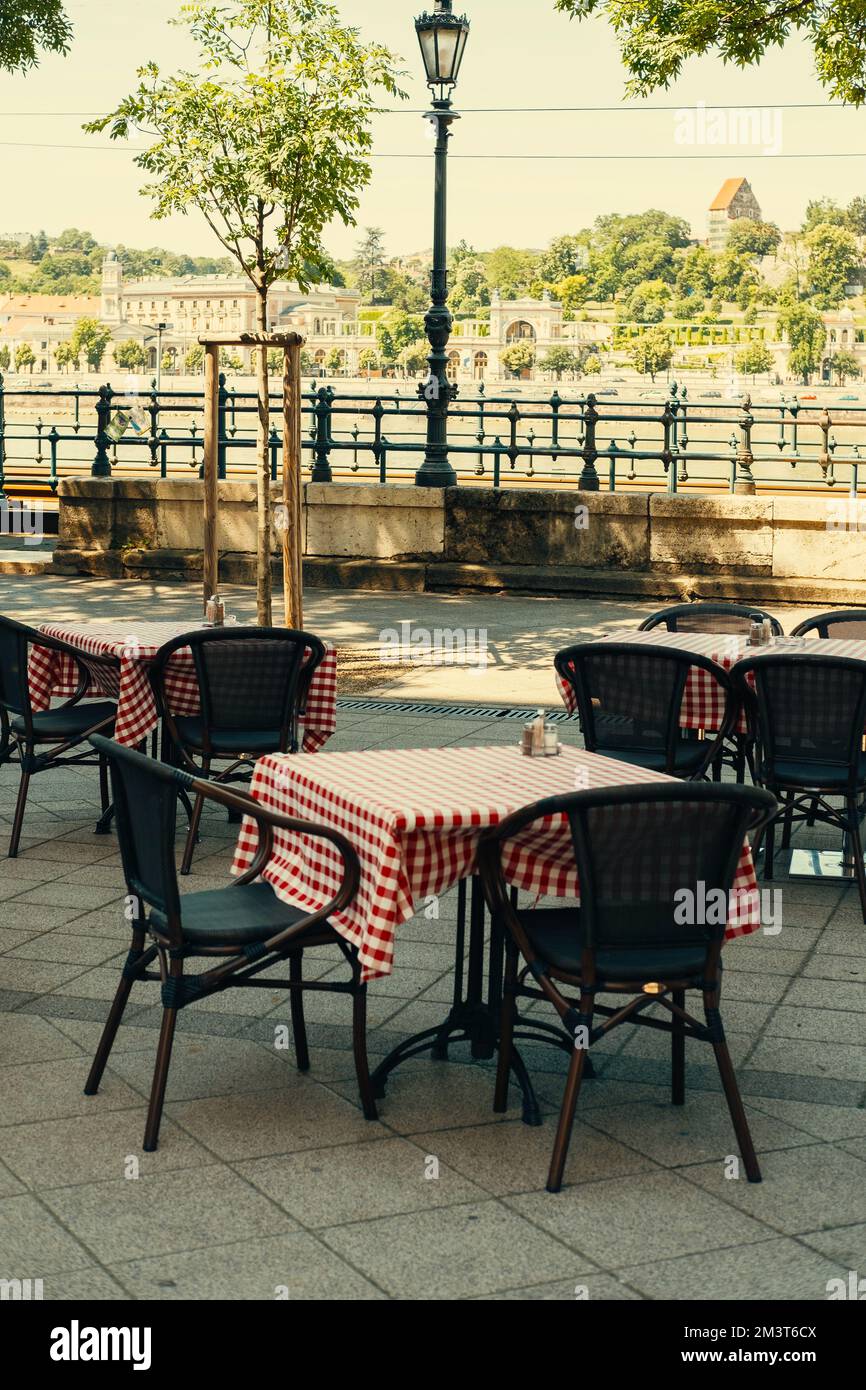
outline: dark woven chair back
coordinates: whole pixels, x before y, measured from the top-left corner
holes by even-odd
[[[30,629],[8,618],[0,617],[0,704],[10,713],[16,715],[27,715],[30,710],[30,701],[27,675],[28,669],[28,645],[37,635]]]
[[[215,637],[195,642],[193,651],[201,693],[203,716],[211,727],[223,729],[279,729],[290,720],[297,692],[304,647],[301,642],[264,638],[238,642]]]
[[[679,649],[633,643],[601,643],[580,644],[557,654],[554,664],[561,677],[573,686],[587,750],[618,756],[641,754],[666,757],[668,771],[674,770],[676,750],[680,742],[680,718],[683,695],[691,667],[698,666],[708,671],[724,691],[727,708],[724,724],[726,729],[736,713],[728,674],[709,659]]]
[[[670,632],[748,635],[752,616],[758,613],[762,619],[769,618],[774,636],[783,636],[783,627],[773,616],[760,609],[742,605],[715,603],[695,603],[670,606],[652,615],[641,623],[639,631],[648,631],[663,626]]]
[[[91,743],[107,757],[110,767],[118,837],[125,877],[131,891],[139,896],[143,903],[164,913],[170,923],[179,919],[180,903],[175,855],[175,839],[178,779],[175,769],[98,735],[91,735]]]
[[[496,849],[515,837],[538,833],[538,823],[548,817],[565,817],[569,824],[582,905],[573,912],[574,930],[587,950],[651,950],[710,943],[724,937],[732,888],[746,835],[778,807],[774,797],[764,790],[743,786],[697,783],[671,783],[579,792],[548,799],[515,814],[489,835],[478,862],[487,887],[504,907],[508,899]],[[737,911],[749,910],[749,904],[738,904]]]
[[[747,704],[754,721],[764,781],[776,774],[784,775],[786,763],[813,765],[817,774],[822,769],[849,768],[852,778],[856,778],[866,720],[866,663],[846,659],[806,655],[779,655],[743,660],[734,668],[733,677],[745,685],[745,672],[752,672],[755,695]]]
[[[847,610],[837,610],[818,615],[800,624],[793,629],[791,636],[811,636],[825,639],[829,638],[843,640],[866,640],[866,608]]]

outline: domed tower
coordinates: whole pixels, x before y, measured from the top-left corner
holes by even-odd
[[[107,253],[102,266],[101,301],[100,319],[107,323],[120,323],[122,319],[121,307],[122,287],[122,266],[114,250]]]

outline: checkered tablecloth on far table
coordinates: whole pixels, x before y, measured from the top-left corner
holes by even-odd
[[[747,635],[670,632],[661,627],[649,631],[625,630],[606,635],[599,641],[638,643],[645,645],[671,647],[694,652],[710,659],[728,671],[745,655],[758,655],[762,652],[786,654],[809,653],[824,656],[835,656],[866,660],[866,641],[811,638],[779,638],[768,648],[749,648]],[[725,704],[723,691],[708,671],[693,667],[687,680],[682,702],[680,724],[681,728],[715,730],[721,726]],[[574,689],[556,673],[557,686],[568,712],[574,713],[577,705]],[[737,729],[742,733],[746,731],[745,717],[741,716]]]
[[[41,624],[40,631],[71,644],[87,655],[117,657],[120,671],[92,679],[87,694],[109,696],[119,701],[115,739],[126,746],[137,746],[157,727],[158,715],[147,667],[160,647],[179,634],[193,630],[191,623],[159,622],[121,624],[114,622],[85,624]],[[326,656],[314,675],[308,693],[306,714],[302,717],[305,753],[320,749],[336,729],[337,649],[326,644]],[[48,710],[52,696],[72,696],[79,685],[75,661],[68,655],[37,646],[31,649],[28,675],[33,711]],[[198,688],[190,649],[178,650],[167,669],[167,687],[173,713],[187,717],[199,713]]]
[[[361,886],[354,902],[331,921],[358,948],[365,978],[392,973],[395,931],[432,895],[440,895],[472,872],[480,833],[518,809],[546,796],[582,789],[676,780],[569,746],[556,758],[525,758],[517,747],[394,750],[324,753],[311,761],[272,754],[258,760],[251,784],[252,795],[270,810],[339,829],[355,847],[361,862]],[[334,895],[340,883],[342,862],[337,851],[324,839],[275,830],[273,852],[262,876],[285,902],[308,911],[320,910]],[[504,865],[511,884],[535,896],[579,897],[570,839],[560,817],[541,822],[508,846]],[[242,824],[232,872],[244,873],[254,860],[258,841],[256,822],[248,817]],[[750,848],[745,844],[738,869],[734,890],[753,893],[757,886]],[[746,935],[758,928],[743,921],[728,927],[728,936]]]

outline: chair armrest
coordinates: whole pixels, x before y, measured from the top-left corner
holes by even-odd
[[[252,796],[176,770],[175,779],[193,793],[223,805],[255,820],[259,830],[259,847],[250,869],[236,879],[234,886],[241,887],[259,876],[271,854],[275,829],[327,839],[336,848],[343,862],[343,877],[337,893],[326,905],[264,943],[264,952],[279,951],[290,939],[307,931],[309,927],[325,921],[335,912],[340,911],[355,898],[360,881],[360,863],[356,850],[345,836],[328,826],[283,815],[264,806]],[[231,967],[227,967],[224,973],[233,973]]]

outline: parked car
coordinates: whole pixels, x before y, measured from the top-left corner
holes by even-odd
[[[615,388],[608,388],[595,391],[596,397],[614,397],[619,396],[619,391]]]
[[[859,396],[852,394],[841,395],[840,400],[843,401],[859,401]]]

